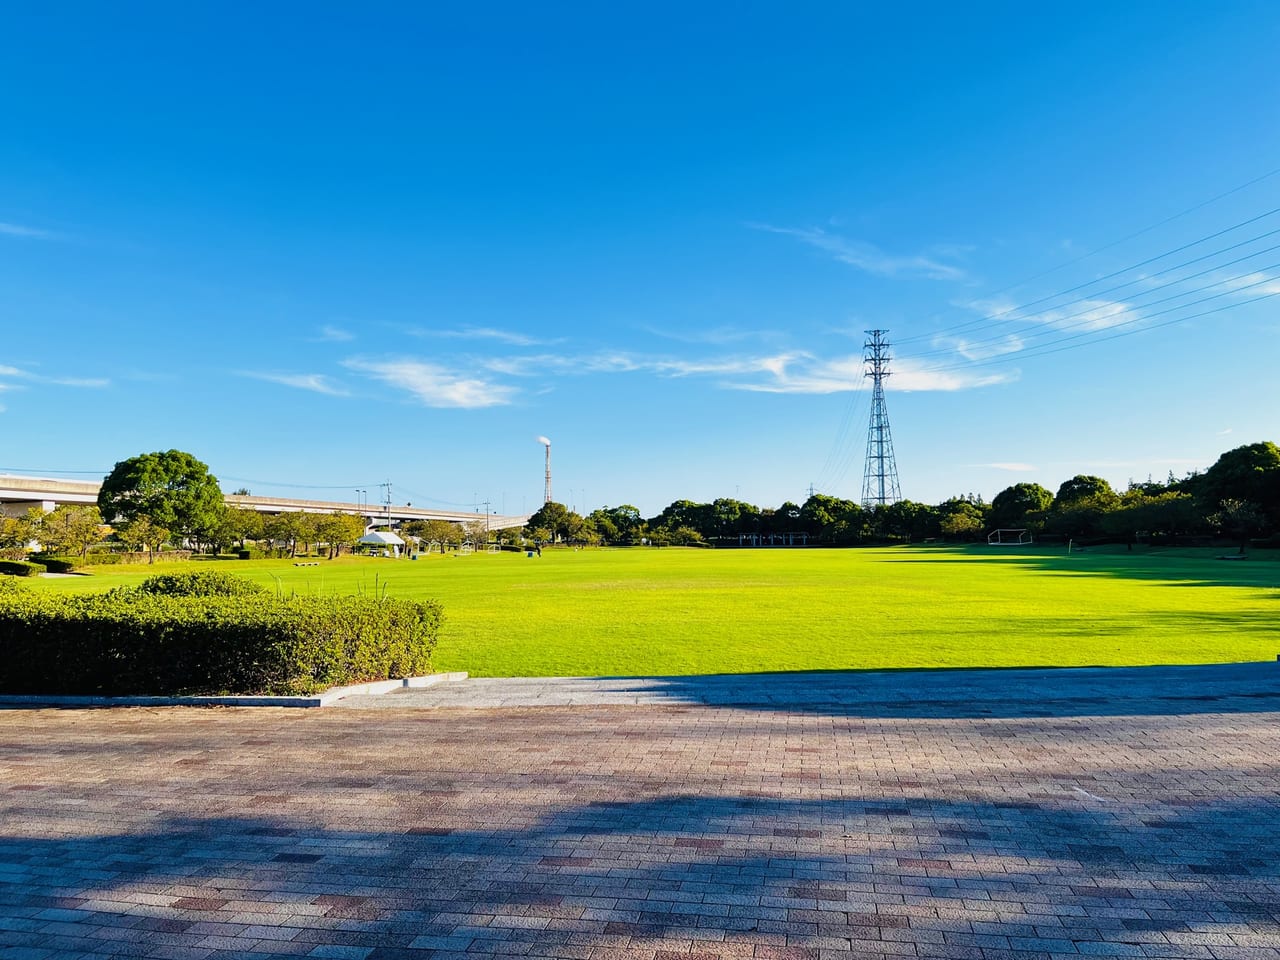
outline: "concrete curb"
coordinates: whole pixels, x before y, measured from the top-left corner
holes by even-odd
[[[0,706],[62,706],[77,707],[182,706],[295,707],[305,708],[326,706],[344,698],[355,695],[380,695],[406,688],[426,688],[440,683],[464,680],[468,675],[465,671],[372,682],[330,689],[318,694],[301,696],[129,696],[122,697],[45,695],[0,695]]]

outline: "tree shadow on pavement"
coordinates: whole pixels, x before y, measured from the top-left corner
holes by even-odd
[[[626,693],[669,698],[671,702],[756,710],[823,714],[843,717],[957,719],[990,718],[1142,716],[1177,716],[1210,713],[1252,713],[1280,711],[1280,663],[1262,661],[1245,663],[1119,667],[946,668],[643,677],[627,678]]]
[[[1199,956],[1205,946],[1240,950],[1280,939],[1280,807],[1275,800],[1112,807],[1063,787],[1063,797],[1027,802],[951,799],[780,799],[763,796],[664,796],[571,804],[517,830],[452,825],[449,815],[407,819],[398,833],[318,829],[282,816],[232,816],[164,821],[146,832],[0,839],[0,944],[7,948],[159,957],[214,956],[444,957],[473,954],[589,957],[677,955],[819,957],[819,949],[900,952],[939,957],[980,956],[975,950]]]

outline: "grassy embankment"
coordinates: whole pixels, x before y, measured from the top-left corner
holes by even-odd
[[[392,596],[442,600],[447,620],[435,660],[438,670],[466,670],[477,676],[679,674],[860,668],[1181,663],[1272,660],[1280,650],[1280,559],[1264,553],[1241,563],[1215,559],[1216,551],[1091,551],[1067,556],[1063,550],[923,547],[850,550],[546,550],[540,559],[514,554],[424,557],[416,561],[345,558],[300,568],[287,561],[220,561],[219,567],[288,591],[334,593],[387,591]],[[39,580],[38,589],[101,590],[181,565],[93,568],[92,576]]]

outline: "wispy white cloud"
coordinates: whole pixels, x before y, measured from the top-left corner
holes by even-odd
[[[55,239],[59,236],[52,231],[42,229],[9,222],[0,222],[0,235],[37,239]]]
[[[857,389],[864,382],[865,362],[859,354],[841,358],[818,360],[805,356],[799,364],[787,363],[779,369],[770,371],[772,379],[731,384],[736,388],[761,392],[827,394]],[[1018,379],[1018,372],[982,373],[960,370],[936,370],[914,361],[898,360],[893,363],[891,376],[885,383],[886,389],[902,392],[952,392],[1006,383]]]
[[[486,340],[498,342],[512,346],[531,346],[544,345],[559,341],[547,340],[516,332],[487,327],[466,327],[454,329],[433,329],[413,326],[406,331],[411,335],[419,337],[433,337],[445,339],[478,340]]]
[[[766,374],[778,378],[786,376],[789,368],[794,363],[807,361],[810,355],[800,352],[793,352],[754,357],[734,357],[704,360],[658,360],[651,364],[655,372],[675,377],[684,377],[702,375],[737,376],[755,374]]]
[[[482,358],[475,361],[477,366],[491,373],[509,376],[526,377],[544,375],[567,375],[601,373],[623,373],[641,370],[651,365],[651,361],[623,351],[600,351],[592,353],[575,355],[546,353],[511,356]]]
[[[859,389],[864,382],[865,364],[860,354],[824,360],[807,351],[787,351],[757,355],[738,355],[685,358],[643,355],[618,350],[579,355],[545,354],[482,359],[477,364],[492,375],[520,377],[630,373],[644,373],[667,378],[717,377],[723,388],[767,393],[826,394]],[[961,370],[936,370],[915,361],[896,360],[887,387],[897,391],[957,391],[1009,382],[1018,379],[1018,371],[978,373]]]
[[[836,260],[872,274],[884,276],[923,276],[931,279],[957,281],[968,279],[966,271],[956,265],[944,262],[936,256],[923,254],[909,255],[895,255],[887,253],[867,242],[851,240],[818,228],[789,228],[760,223],[748,223],[752,229],[788,236],[831,255]],[[951,248],[950,253],[955,253],[957,248]]]
[[[962,305],[993,322],[1019,324],[1026,328],[1040,326],[1062,330],[1092,332],[1140,320],[1140,311],[1129,303],[1098,298],[1077,300],[1064,307],[1039,309],[1025,307],[1005,298],[969,300]],[[985,347],[991,341],[1001,341],[1023,335],[1030,336],[1025,329],[1020,333],[1000,333],[969,342],[970,347]]]
[[[1228,291],[1251,297],[1280,294],[1280,276],[1259,270],[1248,274],[1233,276],[1218,280],[1216,285],[1223,285]]]
[[[620,351],[599,351],[594,353],[575,355],[551,354],[490,358],[477,361],[481,367],[489,372],[508,376],[575,375],[642,372],[668,377],[686,377],[704,375],[737,375],[774,372],[780,374],[791,360],[802,358],[806,354],[796,353],[756,357],[742,356],[684,359],[665,356],[651,356]]]
[[[293,374],[265,372],[245,371],[242,376],[318,393],[334,396],[348,396],[350,392],[344,385],[323,374]]]
[[[990,359],[1019,351],[1025,346],[1025,339],[1012,333],[999,336],[970,340],[960,336],[938,336],[931,342],[936,349],[953,351],[965,359],[973,361]]]
[[[355,339],[355,335],[349,331],[335,326],[326,324],[322,326],[317,336],[311,338],[311,342],[347,342]]]
[[[1019,462],[995,462],[991,463],[977,464],[976,466],[1011,472],[1034,472],[1038,469],[1035,465]]]
[[[644,326],[643,331],[654,336],[681,343],[696,344],[722,345],[753,340],[769,340],[777,336],[776,331],[758,330],[746,330],[730,326],[722,326],[714,328],[684,331],[668,330],[650,326]]]
[[[111,380],[104,378],[83,378],[59,376],[49,376],[9,365],[0,364],[0,377],[22,380],[26,382],[80,388],[103,388],[111,385]],[[0,389],[15,389],[11,384],[8,388],[0,385]]]
[[[347,368],[408,392],[424,405],[432,407],[475,409],[509,404],[517,392],[515,388],[480,377],[456,373],[436,364],[409,359],[375,360],[360,358],[352,358],[342,362]]]

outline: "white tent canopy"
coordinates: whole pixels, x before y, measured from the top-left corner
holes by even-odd
[[[388,531],[375,531],[364,534],[357,542],[360,545],[390,547],[392,555],[398,557],[402,546],[404,546],[405,541],[397,535]]]
[[[394,533],[381,531],[372,531],[361,537],[358,543],[362,544],[389,545],[404,546],[405,541]]]

